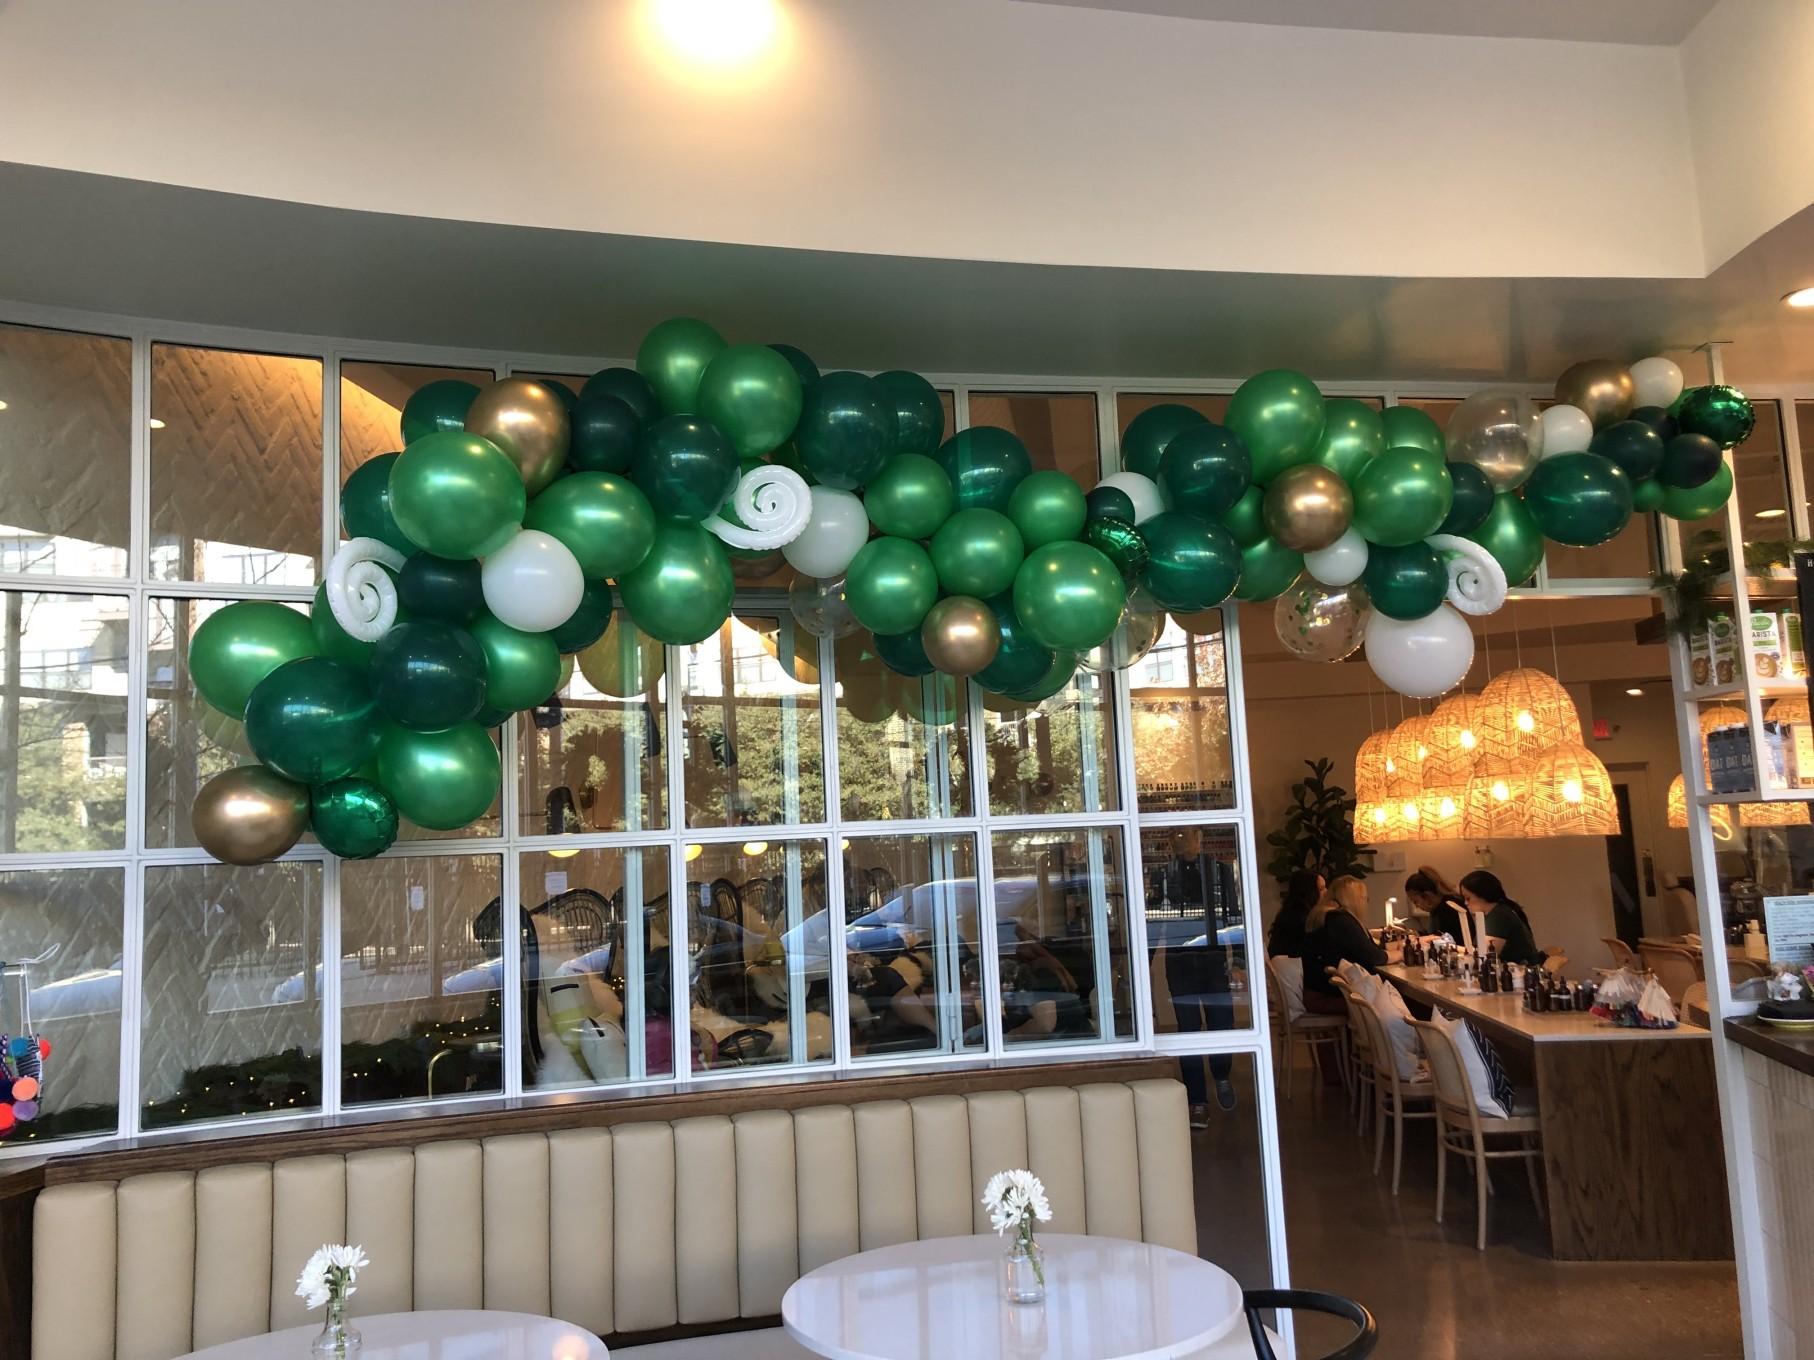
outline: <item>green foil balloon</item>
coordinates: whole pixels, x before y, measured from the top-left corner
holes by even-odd
[[[648,497],[630,480],[605,472],[576,472],[556,481],[529,504],[523,526],[551,534],[572,552],[588,579],[616,578],[638,566],[646,555],[655,535],[656,517]]]
[[[1365,465],[1354,487],[1354,525],[1372,545],[1403,546],[1414,543],[1437,531],[1449,514],[1455,490],[1447,465],[1440,456],[1418,448],[1391,448]]]
[[[1046,673],[1031,685],[1008,696],[1025,704],[1037,704],[1061,692],[1070,685],[1075,676],[1079,662],[1079,655],[1074,651],[1055,652]]]
[[[894,398],[875,379],[856,372],[838,371],[823,375],[807,396],[793,441],[803,466],[817,482],[841,490],[858,490],[878,473],[896,449],[897,430]]]
[[[699,642],[722,626],[730,611],[736,583],[729,560],[719,540],[697,524],[669,521],[657,525],[651,548],[639,566],[618,579],[618,590],[637,627],[653,638],[676,646]]]
[[[1447,467],[1453,488],[1453,496],[1449,512],[1439,527],[1440,533],[1466,536],[1482,526],[1492,509],[1495,495],[1491,482],[1480,468],[1471,463],[1448,462]]]
[[[921,453],[900,453],[889,459],[867,484],[862,500],[871,523],[885,535],[914,539],[928,539],[955,509],[955,494],[949,477],[934,459]]]
[[[480,436],[460,432],[442,431],[428,434],[409,445],[391,469],[389,488],[391,510],[400,528],[416,547],[444,558],[476,558],[494,552],[519,531],[527,507],[527,493],[517,468],[501,450]]]
[[[875,634],[900,634],[917,627],[938,597],[938,575],[930,555],[918,544],[902,538],[882,537],[866,543],[851,563],[846,576],[846,601],[859,622]]]
[[[569,464],[575,470],[620,473],[627,471],[633,458],[643,425],[633,408],[620,398],[607,392],[595,392],[578,400],[570,416]]]
[[[728,345],[713,358],[701,377],[698,392],[698,413],[727,436],[740,459],[765,455],[790,438],[802,411],[802,386],[793,367],[784,356],[765,344]]]
[[[951,515],[932,537],[929,554],[944,593],[989,598],[1011,588],[1026,554],[1021,534],[1007,515],[988,509],[965,509]]]
[[[1243,567],[1243,551],[1231,531],[1205,517],[1172,509],[1150,519],[1139,529],[1151,558],[1140,581],[1158,604],[1167,610],[1192,611],[1217,606],[1235,590]]]
[[[1337,397],[1325,401],[1325,425],[1313,455],[1315,461],[1339,474],[1351,486],[1363,468],[1386,449],[1386,424],[1381,412],[1371,405],[1351,398]]]
[[[287,778],[312,786],[344,777],[357,771],[372,756],[380,724],[375,702],[362,675],[354,669],[318,656],[287,662],[262,680],[246,705],[245,720],[248,740],[261,761]]]
[[[1420,619],[1432,612],[1445,600],[1448,588],[1447,566],[1441,552],[1422,542],[1404,546],[1373,546],[1361,580],[1373,607],[1387,617],[1400,620]]]
[[[1248,601],[1262,601],[1276,598],[1294,583],[1303,570],[1303,556],[1269,538],[1243,549],[1240,576],[1233,593],[1236,598]]]
[[[1501,564],[1511,585],[1518,585],[1531,577],[1543,557],[1544,545],[1543,535],[1521,497],[1514,493],[1501,493],[1496,496],[1491,512],[1481,526],[1467,537],[1480,544]]]
[[[197,629],[191,641],[188,660],[191,677],[205,700],[222,714],[235,719],[244,719],[249,698],[264,679],[287,663],[316,654],[317,646],[309,615],[273,601],[241,601],[216,610]]]
[[[1702,519],[1720,510],[1732,494],[1734,482],[1730,463],[1722,463],[1712,478],[1698,487],[1690,488],[1668,488],[1664,493],[1661,509],[1663,513],[1678,520],[1689,521]]]
[[[1057,651],[1081,651],[1097,647],[1113,633],[1126,603],[1126,585],[1119,571],[1107,557],[1089,545],[1073,541],[1048,544],[1030,553],[1013,578],[1014,612],[1038,642]]]
[[[331,853],[343,859],[366,859],[380,854],[395,842],[399,827],[399,813],[395,803],[376,782],[356,776],[333,781],[311,790],[310,826],[318,841]]]
[[[474,721],[437,732],[419,732],[393,724],[386,725],[377,749],[379,781],[404,817],[426,829],[448,831],[464,827],[488,812],[500,788],[500,758],[489,732]]]
[[[636,416],[639,429],[653,422],[661,413],[655,390],[641,374],[630,368],[617,367],[601,370],[588,379],[581,389],[581,401],[596,395],[609,395],[625,403]]]
[[[1015,613],[1011,598],[1004,596],[988,602],[996,616],[1001,636],[1001,644],[993,662],[973,678],[979,687],[993,694],[1011,694],[1035,684],[1046,675],[1054,660],[1053,653],[1034,638]]]
[[[657,513],[668,518],[699,521],[716,512],[736,487],[742,469],[729,440],[714,425],[697,415],[664,416],[644,431],[630,469],[630,480],[642,491]]]
[[[913,678],[933,674],[936,668],[925,652],[920,629],[916,627],[903,633],[874,635],[874,649],[884,664],[898,675]]]
[[[342,525],[348,538],[368,537],[377,539],[407,555],[417,548],[397,524],[390,507],[389,482],[392,468],[401,455],[397,453],[387,453],[367,460],[351,474],[342,488],[340,502]]]
[[[998,427],[980,426],[959,431],[940,447],[936,457],[953,482],[959,508],[985,508],[1006,512],[1010,506],[1014,489],[1032,472],[1032,460],[1022,442],[1012,433]]]
[[[1384,448],[1410,447],[1422,449],[1439,457],[1444,455],[1446,448],[1444,431],[1429,414],[1415,407],[1403,405],[1386,407],[1382,415]]]
[[[398,578],[399,607],[411,616],[457,624],[465,624],[483,609],[482,569],[477,560],[441,558],[429,553],[418,552],[406,560]]]
[[[944,440],[945,420],[943,404],[936,389],[919,374],[902,370],[892,370],[877,374],[875,380],[893,403],[896,421],[896,447],[900,452],[933,455]]]
[[[1030,474],[1015,487],[1009,501],[1008,514],[1029,551],[1053,542],[1077,540],[1089,516],[1084,492],[1068,474],[1054,470],[1042,470]]]
[[[1265,541],[1267,537],[1264,516],[1264,490],[1257,486],[1249,486],[1235,505],[1220,517],[1220,522],[1233,536],[1240,547],[1244,550]]]
[[[1591,451],[1555,455],[1541,461],[1522,489],[1525,504],[1543,535],[1557,542],[1578,547],[1592,547],[1608,541],[1624,529],[1634,511],[1632,480],[1613,459]]]
[[[1637,483],[1633,487],[1633,501],[1634,513],[1648,513],[1661,510],[1665,503],[1667,488],[1660,480],[1652,479]]]
[[[612,592],[604,581],[587,581],[580,604],[568,619],[547,634],[562,655],[576,653],[596,643],[608,629],[613,611]]]
[[[1656,428],[1642,420],[1628,419],[1603,428],[1595,434],[1589,447],[1589,452],[1608,459],[1618,466],[1634,481],[1646,480],[1656,475],[1663,463],[1666,444]]]
[[[1709,436],[1723,448],[1731,448],[1747,439],[1755,428],[1756,416],[1754,408],[1739,390],[1728,385],[1714,385],[1694,388],[1684,393],[1678,408],[1674,411],[1679,430]]]
[[[1123,470],[1135,472],[1158,481],[1163,454],[1176,436],[1193,426],[1208,423],[1208,418],[1193,408],[1177,403],[1162,403],[1142,411],[1131,420],[1121,439],[1121,465]]]
[[[530,633],[513,628],[487,612],[472,623],[472,633],[485,658],[487,679],[483,705],[493,710],[520,711],[544,703],[560,685],[562,670],[561,653],[552,634]]]
[[[463,380],[445,379],[431,382],[416,390],[406,402],[401,414],[401,434],[406,447],[424,436],[436,433],[457,433],[463,431],[468,410],[478,395],[479,387]]]
[[[451,624],[428,618],[394,625],[375,646],[368,677],[371,691],[384,713],[394,721],[419,730],[437,730],[473,719],[487,699],[487,658],[472,633]]]
[[[1099,485],[1086,493],[1085,499],[1087,519],[1091,521],[1102,518],[1109,518],[1132,524],[1135,519],[1136,511],[1131,497],[1121,487]]]
[[[1325,406],[1321,394],[1309,378],[1292,370],[1270,370],[1253,376],[1240,386],[1229,403],[1224,423],[1244,442],[1253,459],[1253,481],[1263,487],[1286,468],[1313,458],[1325,424]]]
[[[1169,442],[1158,466],[1157,482],[1169,500],[1169,507],[1216,519],[1230,512],[1248,491],[1252,481],[1252,458],[1242,441],[1228,428],[1204,420],[1179,431]]]
[[[334,617],[326,597],[326,588],[324,584],[318,586],[310,608],[309,619],[316,654],[361,670],[369,664],[375,644],[359,640],[346,633]],[[398,622],[406,620],[407,611],[399,607]]]
[[[794,370],[804,392],[811,389],[820,379],[821,373],[814,360],[799,348],[785,343],[774,343],[769,346],[786,359]]]
[[[1089,521],[1083,530],[1082,541],[1100,552],[1112,562],[1125,580],[1134,581],[1146,570],[1150,560],[1150,553],[1142,531],[1127,520],[1103,517]]]
[[[646,335],[636,354],[636,371],[649,383],[660,411],[669,416],[695,413],[702,378],[708,366],[726,347],[726,342],[714,328],[699,319],[681,317],[661,322]]]

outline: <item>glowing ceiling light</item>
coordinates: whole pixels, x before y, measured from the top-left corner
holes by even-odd
[[[572,848],[568,849],[552,849],[547,852],[550,858],[561,859],[573,857],[579,853],[579,848]]]
[[[1795,309],[1814,309],[1814,285],[1797,289],[1785,294],[1782,300],[1788,306]]]
[[[767,841],[752,841],[742,844],[742,853],[748,857],[758,857],[766,853],[769,847]]]
[[[781,17],[777,0],[650,0],[655,29],[668,47],[691,62],[722,68],[734,67],[752,62],[773,47],[780,35]]]
[[[157,418],[151,418],[148,422],[148,428],[155,430],[166,428],[166,422]]]
[[[1754,512],[1752,518],[1761,520],[1779,518],[1785,516],[1786,512],[1783,508],[1769,508]]]
[[[685,853],[685,862],[690,863],[695,861],[704,853],[704,844],[694,843],[686,846]]]
[[[1495,801],[1504,802],[1510,798],[1511,792],[1508,784],[1503,778],[1492,782],[1490,790],[1492,796]]]
[[[1626,689],[1627,695],[1635,697],[1642,696],[1644,692],[1642,688],[1638,687],[1631,687]]]

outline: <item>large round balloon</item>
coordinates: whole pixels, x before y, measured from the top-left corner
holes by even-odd
[[[581,388],[580,396],[581,404],[594,395],[608,395],[622,401],[635,415],[639,429],[654,421],[662,413],[654,387],[643,375],[630,368],[615,367],[602,370],[592,375]]]
[[[1656,475],[1662,463],[1665,451],[1665,442],[1654,427],[1636,419],[1629,419],[1605,427],[1596,434],[1590,445],[1591,453],[1608,459],[1617,465],[1634,481],[1641,481]]]
[[[1129,522],[1106,517],[1089,520],[1084,528],[1081,540],[1101,553],[1113,563],[1125,580],[1136,580],[1146,570],[1150,560],[1150,553],[1142,531]]]
[[[481,590],[487,608],[511,626],[531,632],[545,632],[561,625],[576,611],[583,597],[586,576],[574,555],[559,539],[538,530],[524,529],[482,562]]]
[[[1402,546],[1419,541],[1439,529],[1451,509],[1455,487],[1442,457],[1415,448],[1393,448],[1366,464],[1354,489],[1354,523],[1371,544],[1387,546]]]
[[[1543,535],[1523,500],[1515,494],[1496,495],[1491,512],[1480,527],[1466,536],[1487,549],[1505,571],[1508,583],[1515,586],[1531,578],[1545,553]]]
[[[875,634],[900,634],[919,626],[938,596],[938,575],[930,556],[919,544],[905,539],[884,536],[866,544],[851,563],[847,575],[846,592],[851,608],[861,623]]]
[[[1240,575],[1233,593],[1238,600],[1261,601],[1275,598],[1292,584],[1303,571],[1304,556],[1267,538],[1254,545],[1242,550]]]
[[[1053,659],[1045,673],[1032,684],[1013,692],[1009,697],[1023,704],[1036,705],[1057,694],[1069,686],[1077,671],[1079,663],[1078,652],[1066,650],[1053,653]]]
[[[608,629],[613,611],[613,597],[609,586],[603,581],[587,581],[580,604],[566,622],[549,631],[548,636],[560,654],[576,653],[596,643]]]
[[[482,558],[500,547],[518,532],[528,504],[524,481],[511,460],[484,438],[468,433],[442,432],[428,434],[410,444],[392,468],[389,487],[391,510],[400,528],[416,547],[444,558]]]
[[[801,413],[803,396],[801,383],[790,361],[767,344],[737,344],[721,349],[711,360],[700,379],[697,397],[697,414],[716,426],[729,440],[740,458],[762,456],[790,438]]]
[[[309,618],[315,653],[361,670],[369,665],[375,644],[352,637],[335,618],[328,602],[325,583],[317,587],[309,612]],[[405,621],[410,611],[400,605],[396,622]]]
[[[975,508],[957,511],[933,534],[929,552],[942,590],[949,594],[989,598],[1011,588],[1025,556],[1025,545],[1011,518],[994,510]]]
[[[471,631],[484,656],[486,667],[485,704],[495,710],[513,712],[531,708],[544,703],[560,684],[562,665],[557,643],[551,635],[519,630],[488,613],[473,622]]]
[[[594,392],[579,399],[570,415],[571,431],[569,462],[574,469],[581,471],[623,473],[630,468],[643,426],[634,409],[620,398],[607,392]]]
[[[1724,506],[1732,493],[1734,481],[1730,463],[1722,462],[1712,477],[1700,486],[1689,488],[1666,487],[1661,506],[1662,513],[1676,519],[1686,521],[1698,520],[1713,514]]]
[[[1592,442],[1594,434],[1593,423],[1586,413],[1579,408],[1568,404],[1556,404],[1544,409],[1539,417],[1543,432],[1543,456],[1548,457],[1568,452],[1586,451]]]
[[[820,485],[851,491],[864,486],[883,466],[895,450],[897,437],[895,405],[891,394],[874,379],[856,372],[840,371],[825,374],[806,395],[794,439],[803,466]]]
[[[736,583],[721,542],[696,523],[669,521],[657,525],[651,548],[640,565],[620,578],[617,589],[637,626],[652,637],[676,646],[699,642],[722,626],[729,614]]]
[[[375,645],[368,680],[379,707],[394,721],[422,730],[436,730],[471,720],[485,704],[487,695],[486,657],[473,635],[464,629],[435,619],[421,619],[394,625]]]
[[[1308,377],[1291,370],[1263,371],[1244,382],[1232,397],[1225,417],[1226,425],[1240,437],[1252,456],[1254,482],[1264,487],[1285,468],[1313,459],[1325,425],[1325,406],[1321,394]]]
[[[983,601],[970,596],[956,595],[937,601],[927,613],[918,635],[927,660],[942,674],[961,677],[975,675],[994,661],[1001,642],[1000,627],[993,612]]]
[[[1351,486],[1363,467],[1387,448],[1385,419],[1381,412],[1370,404],[1352,398],[1339,397],[1326,399],[1324,429],[1313,455],[1314,461],[1335,473]]]
[[[1460,403],[1450,417],[1446,440],[1449,460],[1475,464],[1487,477],[1497,493],[1515,489],[1528,478],[1543,454],[1543,424],[1536,404],[1526,395],[1488,390],[1472,395]]]
[[[693,318],[673,318],[657,325],[644,337],[636,358],[636,370],[650,385],[660,410],[667,415],[696,413],[700,384],[706,368],[727,345],[722,336],[707,323]]]
[[[462,380],[446,379],[431,382],[417,389],[407,400],[401,413],[401,434],[406,447],[424,436],[438,432],[457,433],[464,430],[466,414],[480,390],[476,385]]]
[[[659,420],[644,431],[631,464],[630,477],[658,513],[667,518],[698,521],[716,512],[738,484],[742,466],[728,439],[712,423],[696,415],[672,415]]]
[[[1747,439],[1753,431],[1756,421],[1755,410],[1741,392],[1727,384],[1694,388],[1684,393],[1676,414],[1679,429],[1685,432],[1705,435],[1713,439],[1723,448],[1731,448]]]
[[[412,616],[463,625],[484,608],[481,565],[476,560],[440,558],[424,551],[407,558],[398,576],[399,609]]]
[[[1679,427],[1675,417],[1667,408],[1660,406],[1640,406],[1633,409],[1631,419],[1642,423],[1654,430],[1665,443],[1679,432]],[[1546,455],[1552,451],[1546,443]]]
[[[333,854],[344,859],[364,859],[379,855],[395,841],[399,827],[399,814],[395,803],[378,784],[367,778],[349,777],[317,787],[311,794],[310,824],[319,842]]]
[[[1451,606],[1444,603],[1422,618],[1402,621],[1376,615],[1368,622],[1364,650],[1371,670],[1391,689],[1412,698],[1429,698],[1445,693],[1461,683],[1471,669],[1474,653],[1473,634],[1466,619]]]
[[[1115,630],[1128,596],[1121,574],[1103,554],[1079,541],[1047,544],[1028,555],[1013,581],[1014,612],[1038,642],[1055,650],[1086,650],[1100,644]]]
[[[1383,448],[1411,447],[1419,448],[1441,457],[1446,455],[1446,442],[1441,428],[1428,413],[1417,407],[1405,405],[1395,405],[1386,408],[1382,414],[1383,434]]]
[[[1363,642],[1370,611],[1365,591],[1355,586],[1328,588],[1312,580],[1302,580],[1278,597],[1274,612],[1275,632],[1285,649],[1298,659],[1322,662],[1338,662],[1353,654]]]
[[[1008,513],[1029,552],[1048,543],[1078,539],[1088,518],[1086,498],[1083,491],[1069,475],[1055,470],[1041,470],[1029,475],[1016,486],[1010,498]]]
[[[537,494],[559,475],[568,457],[571,430],[567,404],[551,386],[527,378],[514,377],[502,379],[481,390],[468,410],[464,429],[491,442],[516,466],[529,496]]]
[[[975,677],[976,683],[984,690],[994,694],[1009,694],[1034,684],[1044,676],[1053,663],[1053,652],[1038,642],[1016,616],[1011,599],[1004,596],[988,602],[997,620],[1000,642],[995,659]]]
[[[633,698],[652,695],[665,671],[666,648],[657,641],[639,632],[632,622],[622,623],[575,657],[581,674],[600,694],[618,698]]]
[[[634,483],[607,472],[574,472],[556,482],[528,505],[524,528],[543,532],[565,545],[578,562],[584,575],[590,579],[615,578],[635,568],[646,554],[655,534],[655,513],[647,497]]]
[[[224,715],[243,720],[250,695],[265,678],[286,663],[316,654],[317,646],[309,616],[275,601],[242,601],[219,608],[198,627],[191,641],[188,661],[191,677],[205,700]]]
[[[1267,488],[1262,508],[1268,533],[1283,546],[1298,552],[1315,551],[1330,546],[1348,529],[1354,513],[1354,498],[1342,476],[1322,464],[1312,463],[1290,467],[1279,473]]]
[[[201,847],[223,863],[245,866],[263,863],[285,853],[295,845],[309,825],[309,789],[262,766],[254,765],[229,768],[213,776],[199,791],[192,806],[191,821]]]
[[[355,773],[372,755],[380,728],[375,702],[363,676],[354,669],[320,657],[307,657],[285,663],[260,682],[246,706],[245,719],[248,740],[261,761],[287,778],[312,786]]]
[[[1589,547],[1604,543],[1621,532],[1633,514],[1633,493],[1631,480],[1616,462],[1595,452],[1566,454],[1544,460],[1523,490],[1524,501],[1538,527],[1547,538],[1570,546]]]
[[[433,830],[456,830],[487,814],[500,787],[500,758],[489,733],[476,723],[467,723],[437,732],[421,732],[395,725],[387,725],[377,749],[379,782],[391,796],[402,815],[418,825]]]
[[[1446,463],[1453,490],[1450,511],[1437,530],[1445,534],[1464,535],[1472,532],[1484,523],[1492,508],[1495,494],[1490,481],[1480,469],[1471,463]]]
[[[1421,617],[1436,608],[1445,599],[1448,588],[1448,574],[1444,557],[1435,549],[1422,542],[1400,547],[1373,546],[1361,580],[1371,604],[1381,615],[1400,620]]]
[[[1554,387],[1557,402],[1577,407],[1586,414],[1596,429],[1625,420],[1637,404],[1635,384],[1631,373],[1625,366],[1606,358],[1580,361],[1564,371]],[[1501,485],[1500,490],[1510,489]]]
[[[1249,488],[1252,478],[1252,456],[1231,429],[1203,420],[1180,431],[1168,443],[1157,470],[1157,481],[1172,508],[1216,519],[1231,510]]]
[[[1122,470],[1103,479],[1091,494],[1113,491],[1125,496],[1132,508],[1131,516],[1114,516],[1118,518],[1130,518],[1137,526],[1167,508],[1158,485],[1151,479],[1141,474]]]
[[[784,343],[772,343],[769,347],[786,358],[801,383],[803,393],[811,388],[820,380],[821,372],[813,359],[798,347]]]
[[[949,476],[931,456],[916,452],[902,452],[890,458],[867,484],[862,500],[870,520],[882,534],[914,539],[928,539],[955,509],[955,494]]]
[[[1359,580],[1365,569],[1370,556],[1370,545],[1358,530],[1351,527],[1328,547],[1305,554],[1305,569],[1311,578],[1327,587],[1345,587]]]
[[[919,374],[901,369],[877,373],[875,380],[893,404],[895,415],[895,447],[900,452],[927,455],[934,454],[944,439],[945,416],[942,402],[936,389]]]
[[[1254,546],[1267,537],[1264,515],[1264,490],[1259,487],[1250,485],[1236,503],[1220,517],[1220,523],[1229,530],[1240,547],[1244,549]]]
[[[1150,557],[1141,581],[1145,589],[1159,605],[1168,610],[1193,611],[1219,605],[1233,591],[1241,574],[1242,551],[1230,531],[1207,518],[1173,509],[1152,518],[1141,530]]]
[[[1684,387],[1684,374],[1674,362],[1663,356],[1650,356],[1634,363],[1629,367],[1634,389],[1634,402],[1637,407],[1651,406],[1669,408],[1681,394]]]
[[[397,453],[388,453],[366,460],[350,475],[342,488],[340,499],[341,521],[348,538],[368,537],[376,538],[406,555],[415,551],[416,546],[397,524],[390,508],[389,483],[392,468],[401,455]]]
[[[936,458],[952,480],[959,508],[984,508],[1007,512],[1014,489],[1032,470],[1031,458],[1023,444],[1012,432],[996,427],[980,426],[959,431],[940,447]]]
[[[1132,591],[1115,630],[1105,642],[1079,657],[1079,667],[1096,675],[1123,670],[1144,658],[1161,638],[1167,625],[1169,615],[1142,587]]]
[[[877,655],[893,672],[906,677],[919,677],[931,674],[937,668],[924,648],[923,627],[894,635],[874,635],[873,641]],[[996,631],[999,645],[999,626]]]
[[[870,523],[863,501],[852,493],[827,487],[813,489],[810,520],[799,535],[781,549],[786,560],[798,573],[819,578],[843,576],[858,552],[868,539]]]
[[[1121,439],[1121,467],[1157,481],[1164,452],[1176,436],[1192,426],[1208,423],[1208,418],[1193,408],[1177,403],[1162,403],[1142,411],[1131,420]]]
[[[1666,486],[1684,489],[1702,486],[1716,475],[1723,463],[1723,453],[1718,442],[1707,435],[1690,433],[1680,433],[1666,442],[1663,458],[1655,477]]]

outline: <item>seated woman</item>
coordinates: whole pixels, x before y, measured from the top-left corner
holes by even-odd
[[[1307,918],[1324,893],[1326,886],[1323,876],[1314,869],[1295,870],[1287,881],[1280,910],[1271,924],[1267,938],[1267,956],[1301,957]]]
[[[1458,944],[1465,939],[1460,914],[1463,908],[1459,890],[1430,865],[1418,867],[1406,880],[1405,887],[1408,901],[1414,911],[1424,913],[1429,921],[1428,934],[1447,935]]]
[[[1512,964],[1540,966],[1544,963],[1545,955],[1535,944],[1528,918],[1523,907],[1508,896],[1498,876],[1484,870],[1475,870],[1464,876],[1460,884],[1465,905],[1469,911],[1485,914],[1485,934],[1503,941],[1499,949],[1500,956]]]
[[[1337,878],[1309,915],[1303,951],[1304,1003],[1307,1012],[1336,1015],[1346,1014],[1346,1006],[1325,971],[1348,961],[1373,970],[1387,962],[1387,951],[1375,943],[1361,919],[1368,902],[1367,888],[1361,879],[1345,875]]]

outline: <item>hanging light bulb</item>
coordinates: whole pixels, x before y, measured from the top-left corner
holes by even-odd
[[[1530,833],[1528,775],[1515,770],[1477,773],[1468,782],[1467,800],[1463,813],[1463,835],[1469,838],[1505,839],[1527,837]]]
[[[1418,839],[1426,840],[1450,840],[1463,838],[1467,797],[1466,784],[1457,789],[1426,789],[1419,799]]]
[[[1398,842],[1409,839],[1401,802],[1372,799],[1358,802],[1355,815],[1356,836],[1363,844],[1381,844]]]
[[[1613,835],[1619,832],[1619,816],[1610,778],[1602,762],[1582,744],[1564,742],[1548,748],[1536,761],[1531,777],[1528,834],[1535,836]]]

